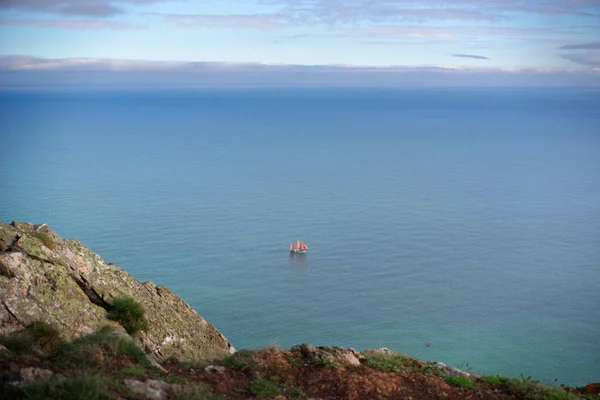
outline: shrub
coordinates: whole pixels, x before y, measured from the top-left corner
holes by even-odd
[[[252,350],[240,350],[234,354],[222,360],[223,365],[234,370],[246,371],[253,370],[257,369],[259,367],[258,363],[254,359]]]
[[[279,388],[269,380],[261,379],[256,379],[251,382],[251,390],[256,396],[263,397],[278,395],[281,393]]]
[[[449,376],[445,378],[446,382],[451,385],[464,388],[471,388],[474,386],[473,381],[469,377],[463,376]]]
[[[63,343],[59,349],[57,355],[57,360],[70,366],[75,367],[88,367],[92,368],[104,365],[107,358],[114,358],[118,356],[122,356],[126,357],[131,361],[147,367],[151,365],[144,351],[130,338],[121,336],[108,327],[104,327],[92,334],[78,338],[69,343]]]
[[[520,378],[508,379],[503,382],[503,387],[506,392],[517,396],[523,399],[532,400],[575,400],[580,398],[561,389],[549,387],[541,384],[539,381],[530,379],[531,377],[524,378],[522,375]]]
[[[148,327],[148,322],[145,316],[144,310],[141,304],[131,298],[122,298],[115,298],[112,306],[108,313],[108,318],[119,322],[129,334],[134,334],[142,330],[146,330]]]
[[[24,398],[30,400],[45,400],[50,399],[73,400],[109,400],[115,398],[106,392],[106,384],[99,375],[74,374],[62,378],[54,377],[46,380],[38,381],[24,387],[22,390]]]
[[[54,326],[41,321],[34,321],[21,330],[7,335],[0,335],[0,343],[12,352],[19,353],[45,355],[54,353],[61,340],[59,332]]]
[[[287,355],[286,360],[291,366],[298,367],[303,365],[303,361],[298,357],[292,356],[288,356]]]

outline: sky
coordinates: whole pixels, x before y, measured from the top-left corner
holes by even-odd
[[[0,87],[62,85],[66,86],[95,85],[99,86],[154,85],[160,86],[279,85],[470,85],[600,86],[600,0],[240,0],[0,0]]]

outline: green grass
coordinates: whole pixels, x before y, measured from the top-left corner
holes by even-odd
[[[254,360],[253,355],[253,351],[249,350],[241,350],[230,356],[223,359],[222,364],[227,367],[234,370],[244,371],[255,370],[259,368],[258,363]]]
[[[147,369],[143,366],[137,365],[131,365],[131,364],[114,373],[118,376],[122,377],[143,376],[147,374],[148,373]]]
[[[253,394],[259,397],[268,397],[278,395],[281,393],[281,390],[273,383],[269,380],[261,379],[256,379],[251,382],[250,386]]]
[[[401,370],[402,368],[402,364],[388,361],[376,361],[378,360],[372,358],[368,358],[367,361],[367,365],[370,367],[378,369],[383,371],[387,371],[396,372]]]
[[[529,377],[526,378],[522,376],[520,378],[508,379],[503,382],[501,387],[506,392],[526,400],[571,400],[582,399],[580,397],[565,391],[561,388],[555,388],[541,384],[539,381],[533,380]]]
[[[473,380],[468,377],[464,376],[449,376],[445,378],[445,379],[447,383],[453,386],[464,388],[473,388],[474,385]]]
[[[22,330],[5,335],[0,335],[0,343],[13,353],[22,354],[48,355],[54,353],[57,347],[62,341],[58,330],[51,325],[41,321],[36,321],[29,324]]]
[[[210,391],[210,386],[202,382],[191,382],[184,385],[173,384],[173,395],[172,399],[177,400],[219,400],[223,399],[223,398],[214,394]]]
[[[116,321],[123,326],[128,333],[132,335],[140,331],[148,329],[148,322],[145,316],[144,310],[141,304],[131,298],[120,297],[122,298],[115,298],[113,303],[108,313],[108,318]]]
[[[294,387],[289,390],[289,395],[294,399],[300,399],[307,398],[308,396],[304,391],[299,388]]]
[[[427,364],[423,366],[420,369],[421,372],[427,375],[431,375],[441,377],[445,376],[444,375],[444,374],[438,366],[433,364]]]
[[[22,394],[21,398],[29,400],[45,400],[50,399],[73,400],[110,400],[115,398],[106,391],[106,384],[103,379],[98,375],[74,374],[65,376],[61,379],[54,377],[46,380],[38,381],[26,386],[22,390]]]
[[[301,358],[293,356],[288,356],[287,358],[286,356],[286,360],[291,366],[298,367],[299,367],[303,365],[303,360],[302,362]]]
[[[384,371],[391,371],[393,372],[402,370],[409,371],[421,371],[422,365],[419,361],[411,357],[392,352],[384,352],[372,350],[364,350],[361,354],[367,358],[367,365],[374,368]]]
[[[151,364],[143,350],[130,338],[121,336],[108,327],[104,327],[92,334],[76,339],[69,343],[63,343],[58,350],[56,358],[58,362],[65,364],[72,367],[93,368],[97,368],[102,366],[106,363],[106,359],[123,356],[129,359],[132,363],[150,367]]]
[[[487,383],[491,385],[498,385],[507,380],[508,379],[503,377],[495,375],[497,376],[482,376],[478,379],[481,381]]]
[[[170,384],[174,384],[183,385],[187,383],[187,379],[185,377],[179,376],[170,376],[165,379],[166,382]]]
[[[335,360],[335,359],[327,357],[322,356],[318,356],[318,358],[313,362],[317,365],[323,366],[327,368],[335,368],[339,366]]]

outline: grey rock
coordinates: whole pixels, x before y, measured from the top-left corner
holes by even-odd
[[[107,319],[106,311],[117,297],[130,297],[142,304],[150,327],[139,334],[139,339],[145,348],[159,359],[165,359],[176,353],[180,358],[197,359],[220,358],[236,351],[223,335],[180,298],[168,289],[150,282],[139,282],[116,265],[108,263],[97,254],[76,240],[62,238],[45,224],[38,225],[16,222],[10,224],[0,223],[0,335],[19,330],[33,321],[40,320],[56,326],[64,338],[72,338],[91,333],[104,325],[112,325],[124,332],[118,324]]]
[[[299,345],[295,345],[291,347],[290,351],[300,353],[301,357],[310,362],[321,362],[328,359],[333,361],[341,365],[357,366],[361,364],[361,361],[365,361],[365,357],[355,350],[351,348],[348,349],[340,347],[327,347],[323,346],[315,347],[308,344],[303,344]]]
[[[21,368],[20,372],[21,380],[20,384],[23,385],[38,380],[50,378],[54,374],[53,371],[47,369],[43,369],[31,367],[26,368]]]
[[[469,372],[463,371],[459,369],[454,367],[448,366],[441,362],[434,362],[430,361],[425,363],[428,365],[433,365],[439,368],[445,375],[452,376],[462,376],[472,378],[474,379],[479,378],[479,375],[473,374]]]
[[[155,380],[150,379],[144,382],[137,380],[129,379],[125,379],[124,384],[130,388],[134,392],[148,399],[162,400],[167,399],[171,391],[171,385],[163,381]]]
[[[224,372],[226,368],[223,366],[213,365],[209,365],[204,368],[204,370],[205,372],[210,373],[220,373]]]

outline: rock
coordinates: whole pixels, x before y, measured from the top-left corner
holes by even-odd
[[[20,370],[21,382],[19,382],[19,385],[23,385],[38,380],[50,378],[54,374],[52,370],[29,367],[30,368],[23,368]]]
[[[348,349],[340,347],[323,347],[325,346],[314,347],[308,344],[293,345],[290,351],[300,353],[304,359],[312,363],[319,363],[328,359],[338,364],[342,365],[359,366],[366,358],[354,349]]]
[[[384,348],[379,348],[372,351],[374,352],[389,355],[396,355],[396,352],[393,351],[387,348],[383,347]]]
[[[430,361],[425,363],[428,365],[433,365],[439,368],[445,375],[452,376],[463,376],[476,379],[479,378],[479,375],[474,374],[464,371],[460,370],[460,369],[448,366],[441,362],[432,362]]]
[[[224,372],[226,368],[223,366],[213,365],[209,365],[204,368],[204,370],[205,372],[210,373],[220,373]]]
[[[48,378],[53,375],[53,371],[47,369],[43,369],[31,367],[27,368],[22,368],[20,372],[21,378],[23,381],[27,382],[42,379]]]
[[[168,289],[150,282],[139,282],[116,265],[107,263],[98,255],[76,240],[62,238],[44,224],[34,225],[28,223],[14,222],[9,225],[0,222],[0,334],[5,334],[22,328],[33,321],[40,320],[55,325],[66,339],[91,333],[104,325],[117,325],[107,319],[106,311],[117,297],[131,297],[142,305],[149,323],[149,329],[139,333],[139,339],[147,350],[160,359],[166,359],[175,353],[179,358],[196,359],[218,358],[231,354],[236,351],[223,335],[180,298]],[[20,245],[14,246],[17,236],[21,240]]]
[[[148,379],[147,381],[143,382],[137,380],[129,379],[125,379],[124,382],[126,386],[127,386],[134,392],[149,399],[163,400],[168,398],[169,394],[171,391],[171,385],[163,381],[155,380]]]

